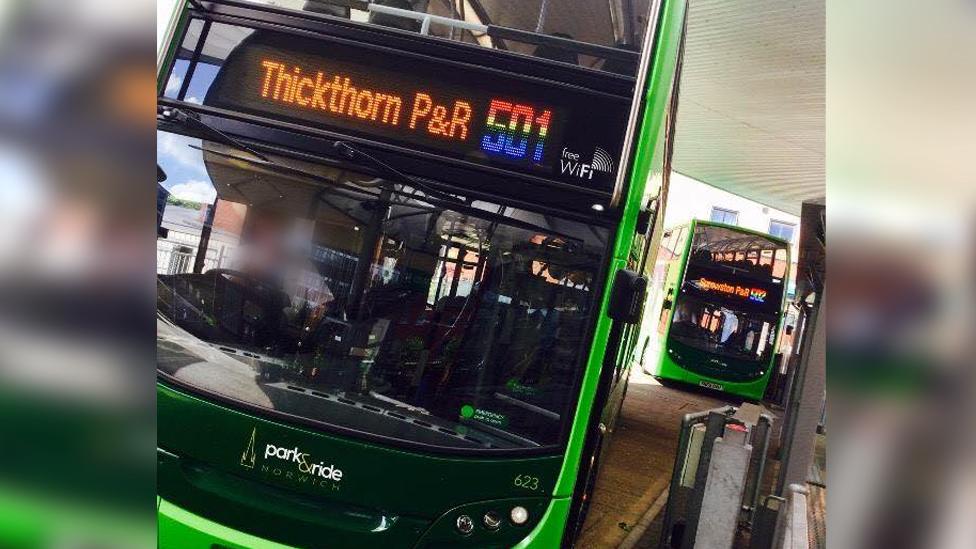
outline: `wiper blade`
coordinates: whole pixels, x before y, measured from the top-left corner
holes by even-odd
[[[345,141],[334,141],[333,147],[339,155],[348,160],[355,162],[367,162],[389,177],[396,179],[416,189],[421,189],[426,193],[443,201],[455,204],[466,204],[463,200],[438,190],[420,180],[402,172]]]
[[[190,144],[189,147],[204,152],[232,160],[243,162],[262,168],[267,169],[329,185],[341,188],[348,191],[371,196],[371,193],[366,192],[356,187],[344,185],[330,178],[299,168],[282,164],[265,157],[260,160],[256,160],[228,152],[216,150],[212,148]]]
[[[207,147],[189,144],[190,148],[232,160],[251,164],[260,168],[277,171],[296,178],[305,179],[315,183],[321,183],[331,187],[326,193],[358,200],[365,198],[376,198],[375,194],[355,185],[346,184],[310,171],[280,163],[270,159],[263,161]],[[399,206],[417,209],[423,212],[436,211],[431,207],[418,204],[402,203]]]
[[[413,187],[422,189],[430,195],[424,199],[435,205],[438,205],[490,221],[561,237],[582,243],[580,238],[558,232],[551,228],[520,220],[473,207],[465,201],[437,190],[424,182],[406,174],[400,171],[344,141],[335,141],[334,148],[345,158],[352,161],[365,160],[373,164],[381,170],[399,179],[403,182]],[[436,204],[439,200],[443,204]]]
[[[173,107],[167,107],[162,110],[162,114],[164,118],[176,121],[182,123],[187,123],[203,129],[212,135],[217,136],[225,143],[243,150],[268,163],[274,164],[269,158],[240,141],[230,136],[216,128],[204,122],[194,113],[189,113],[181,109]]]
[[[531,223],[473,207],[468,202],[438,190],[418,179],[406,174],[352,145],[347,142],[339,140],[334,142],[333,146],[341,157],[353,161],[366,161],[382,172],[414,188],[423,190],[428,195],[423,197],[411,197],[423,201],[433,206],[453,210],[494,222],[582,242],[580,238]],[[203,147],[190,146],[206,152],[249,163],[265,168],[272,168],[318,182],[322,182],[350,192],[365,193],[361,189],[340,183],[312,172],[278,163],[237,139],[200,120],[194,113],[189,113],[178,108],[166,107],[162,112],[164,117],[181,122],[193,124],[218,137],[223,143],[237,148],[251,154],[261,161]],[[427,209],[422,206],[400,202],[399,206]]]

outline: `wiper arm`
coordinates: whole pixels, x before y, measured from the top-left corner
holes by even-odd
[[[354,161],[364,161],[368,162],[384,173],[416,189],[421,189],[428,194],[424,197],[416,197],[436,207],[451,209],[495,222],[561,237],[580,242],[582,239],[556,231],[552,229],[473,207],[465,201],[438,190],[424,182],[406,174],[352,145],[347,142],[339,140],[334,142],[333,146],[341,157]],[[193,114],[177,108],[166,107],[162,112],[164,117],[181,122],[193,124],[220,138],[224,143],[249,153],[261,160],[259,161],[202,147],[190,146],[200,150],[263,167],[281,170],[290,174],[325,183],[352,192],[363,193],[360,189],[347,186],[317,174],[276,162],[237,139],[202,121]],[[404,203],[398,205],[423,209],[424,207]]]
[[[339,155],[348,160],[361,163],[365,161],[372,165],[381,172],[416,189],[421,189],[431,196],[438,198],[442,201],[454,204],[466,204],[463,200],[438,190],[418,179],[408,175],[378,159],[345,141],[334,141],[333,147]]]
[[[247,163],[265,169],[273,169],[294,177],[311,181],[315,183],[322,183],[330,187],[325,193],[356,200],[373,199],[376,195],[357,186],[341,183],[337,181],[310,171],[276,162],[270,159],[266,162],[227,152],[220,151],[207,147],[190,144],[189,147],[210,154],[236,161]],[[421,213],[428,213],[441,210],[432,207],[418,204],[402,203],[398,206],[416,209]],[[320,197],[321,200],[334,209],[338,208]],[[363,224],[361,220],[355,219],[356,223]],[[348,215],[344,210],[342,212]]]
[[[200,120],[198,116],[193,113],[189,113],[181,109],[173,107],[167,107],[162,110],[163,117],[169,119],[182,123],[188,123],[197,127],[205,130],[211,134],[217,136],[225,143],[247,152],[268,163],[274,164],[269,158],[238,140],[230,136],[216,128]]]
[[[352,193],[348,195],[341,195],[359,199],[364,195],[370,197],[375,195],[356,187],[343,184],[330,178],[299,168],[276,162],[270,159],[257,160],[207,147],[189,144],[190,148],[232,160],[247,163],[262,168],[271,170],[318,183],[322,183]]]
[[[422,189],[430,195],[424,199],[432,204],[461,212],[498,223],[562,237],[579,242],[583,242],[580,238],[558,232],[548,227],[542,227],[538,225],[473,207],[465,201],[436,190],[429,185],[400,171],[344,141],[336,141],[333,145],[340,155],[349,160],[365,160],[371,163],[381,170],[414,187]]]

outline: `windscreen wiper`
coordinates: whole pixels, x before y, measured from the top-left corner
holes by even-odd
[[[426,193],[443,201],[455,204],[467,204],[464,200],[438,190],[418,179],[404,173],[345,141],[334,141],[333,147],[337,154],[349,161],[360,163],[367,162],[386,175],[416,189],[421,189]]]
[[[351,161],[366,161],[385,173],[416,189],[422,189],[428,196],[414,197],[436,207],[451,209],[494,222],[582,242],[580,238],[531,223],[473,207],[465,201],[454,196],[437,190],[428,184],[402,172],[345,141],[334,141],[334,147],[340,156]],[[260,161],[202,147],[193,147],[204,151],[266,168],[272,168],[318,182],[324,182],[350,192],[363,193],[361,189],[347,186],[312,172],[278,163],[237,139],[204,122],[192,114],[177,108],[166,107],[162,112],[163,116],[168,119],[195,125],[218,137],[223,143],[237,148],[257,157]],[[424,209],[427,207],[401,202],[400,206]]]
[[[193,125],[219,137],[224,143],[229,144],[251,154],[260,159],[269,163],[273,163],[269,158],[240,141],[232,137],[211,125],[204,122],[194,113],[189,113],[181,109],[173,107],[165,107],[162,111],[162,116],[169,120],[174,120],[181,123]]]
[[[202,121],[193,113],[189,113],[179,108],[167,107],[161,111],[164,118],[204,129],[213,136],[218,137],[217,141],[235,147],[250,154],[261,160],[260,161],[199,146],[189,145],[193,148],[235,160],[250,163],[265,168],[272,168],[286,173],[335,186],[351,192],[363,193],[362,190],[302,169],[282,164],[273,160],[237,139]],[[416,187],[421,188],[430,194],[440,196],[442,200],[458,203],[464,203],[453,197],[440,193],[423,183],[418,181],[373,157],[348,146],[348,151],[341,154],[346,158],[355,159],[364,158],[374,163],[386,172],[390,173]],[[353,157],[349,157],[349,151],[352,151]],[[340,141],[335,144],[345,143]]]
[[[265,161],[257,160],[229,152],[221,151],[208,147],[189,144],[189,147],[206,153],[211,154],[235,161],[251,164],[257,167],[277,172],[297,178],[310,180],[314,183],[321,183],[335,188],[331,193],[359,200],[364,197],[374,197],[375,195],[358,187],[341,183],[333,179],[299,168],[280,163],[270,159]]]
[[[333,146],[344,158],[354,161],[359,160],[366,160],[388,174],[415,188],[420,188],[429,194],[423,199],[435,205],[440,201],[447,208],[493,222],[535,231],[576,241],[583,242],[580,238],[558,232],[552,228],[544,227],[510,217],[473,207],[468,202],[437,190],[424,182],[406,174],[344,141],[336,141]]]

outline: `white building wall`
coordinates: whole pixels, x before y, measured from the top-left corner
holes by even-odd
[[[728,192],[700,181],[676,172],[672,172],[665,212],[664,227],[668,229],[688,223],[692,218],[707,220],[711,219],[712,207],[738,212],[737,226],[766,233],[770,231],[770,221],[776,221],[794,224],[793,238],[790,243],[790,257],[791,261],[789,290],[793,292],[797,258],[797,244],[799,240],[799,217]]]
[[[795,228],[790,252],[795,252],[795,246],[798,241],[799,217],[733,194],[679,173],[673,171],[670,183],[668,201],[665,212],[664,228],[670,228],[687,223],[693,218],[710,220],[713,206],[738,212],[738,226],[763,232],[769,232],[770,221],[777,221],[794,224]]]

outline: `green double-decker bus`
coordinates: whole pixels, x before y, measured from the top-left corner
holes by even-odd
[[[664,233],[657,258],[659,279],[664,280],[659,302],[652,306],[657,314],[657,343],[644,362],[644,371],[658,378],[712,389],[755,400],[762,398],[772,373],[783,313],[789,266],[789,243],[773,236],[734,226],[694,219],[689,225],[672,229]]]
[[[653,269],[661,217],[655,212],[666,191],[685,13],[685,1],[652,1],[642,53],[392,7],[390,2],[308,2],[305,10],[253,2],[224,0],[181,3],[160,56],[157,125],[159,176],[157,259],[158,533],[163,548],[320,547],[552,547],[573,545],[585,515],[603,451],[619,411],[635,351],[648,273]]]

